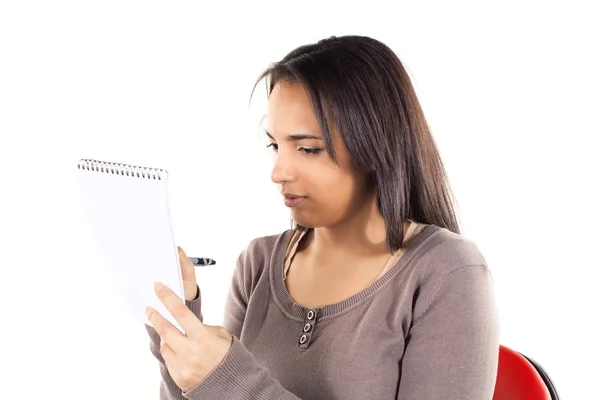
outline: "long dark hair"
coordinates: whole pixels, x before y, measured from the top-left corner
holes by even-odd
[[[436,225],[460,234],[446,172],[410,78],[397,55],[386,45],[370,37],[348,35],[326,38],[315,43],[296,47],[280,61],[270,65],[257,79],[252,94],[260,81],[265,78],[268,96],[279,81],[294,82],[302,84],[309,96],[320,125],[327,152],[333,161],[337,163],[330,131],[330,123],[338,129],[355,165],[359,170],[371,175],[376,185],[380,211],[386,223],[387,243],[391,252],[401,248],[404,238],[402,223],[408,219],[422,223]]]

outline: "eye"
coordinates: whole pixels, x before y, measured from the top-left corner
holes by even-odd
[[[300,147],[299,150],[307,154],[311,154],[315,155],[320,153],[323,149],[319,148]]]
[[[278,150],[278,146],[277,144],[272,142],[273,143],[270,143],[266,146],[267,148],[272,147],[274,152]]]

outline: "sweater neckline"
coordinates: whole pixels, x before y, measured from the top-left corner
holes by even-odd
[[[443,228],[434,225],[427,225],[413,240],[403,255],[396,261],[395,265],[370,285],[361,291],[337,303],[328,304],[318,308],[308,308],[296,303],[291,297],[284,281],[285,255],[285,250],[294,230],[287,230],[284,234],[280,236],[279,241],[270,263],[270,274],[271,288],[276,302],[285,314],[294,319],[303,320],[308,310],[314,310],[320,318],[337,315],[351,308],[369,297],[388,282],[414,258],[414,254],[423,243],[436,232]]]

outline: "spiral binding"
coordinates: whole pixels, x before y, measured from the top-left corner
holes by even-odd
[[[148,179],[158,180],[162,180],[166,178],[168,174],[166,170],[157,168],[138,166],[128,164],[111,162],[91,159],[81,159],[78,163],[78,169],[110,174]]]

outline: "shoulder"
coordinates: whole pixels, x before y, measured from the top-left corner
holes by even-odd
[[[251,292],[260,278],[269,268],[274,259],[282,256],[294,230],[289,229],[279,233],[257,237],[249,241],[246,247],[239,254],[235,271],[235,275],[240,279],[240,283]]]
[[[430,271],[440,274],[452,273],[455,269],[471,265],[480,265],[487,266],[486,260],[475,241],[460,234],[455,233],[443,228],[432,226],[433,232],[429,235],[420,243],[415,252],[419,263],[431,266],[435,266],[435,269]]]
[[[465,296],[484,299],[490,297],[492,287],[491,274],[486,260],[474,240],[440,227],[430,227],[435,230],[413,249],[410,272],[416,284],[415,291],[419,294],[415,306],[415,314],[420,315],[437,299],[451,293],[461,293]]]
[[[251,240],[242,252],[241,252],[239,261],[245,264],[261,264],[269,261],[279,253],[286,247],[293,232],[290,228],[287,230],[279,233],[257,237]]]

